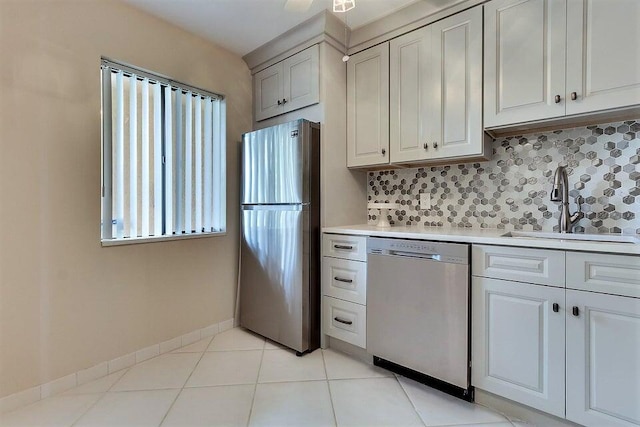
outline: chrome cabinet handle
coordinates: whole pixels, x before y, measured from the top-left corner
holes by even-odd
[[[335,249],[349,250],[353,250],[353,246],[344,245],[340,245],[336,244],[334,246]]]
[[[557,104],[561,102],[561,96],[559,95],[555,95],[555,103]]]
[[[433,142],[433,147],[437,149],[438,145],[438,143],[437,142]]]
[[[577,92],[571,92],[570,97],[572,101],[573,99],[573,101],[577,100]]]
[[[337,281],[347,283],[351,283],[354,281],[351,279],[346,279],[338,277],[334,277],[334,280]]]
[[[424,150],[428,150],[428,144],[426,141],[423,145]]]
[[[342,319],[338,317],[334,317],[334,320],[340,323],[342,323],[348,325],[352,325],[353,322],[351,321]]]
[[[557,303],[553,303],[552,308],[554,313],[555,312],[559,312],[559,304]]]
[[[579,308],[576,306],[575,305],[572,309],[572,314],[577,317],[578,315],[579,317],[580,312]]]

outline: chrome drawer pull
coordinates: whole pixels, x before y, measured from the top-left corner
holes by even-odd
[[[333,246],[335,247],[333,248],[337,249],[348,250],[353,250],[353,246],[343,245],[337,245],[337,244]]]
[[[338,317],[334,317],[334,320],[340,323],[342,323],[348,325],[352,325],[353,322],[351,321],[342,319]]]
[[[346,279],[338,277],[334,277],[334,280],[337,281],[347,283],[351,283],[354,281],[351,279]]]

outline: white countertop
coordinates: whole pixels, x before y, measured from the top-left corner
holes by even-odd
[[[508,230],[488,229],[455,228],[413,226],[394,226],[384,229],[372,225],[360,224],[346,226],[324,227],[321,231],[329,233],[368,236],[441,241],[510,246],[591,252],[612,253],[630,255],[640,255],[640,244],[584,241],[547,239],[543,238],[502,237]]]

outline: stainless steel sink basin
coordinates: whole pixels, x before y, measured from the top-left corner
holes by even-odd
[[[562,240],[584,241],[599,242],[622,243],[640,244],[640,238],[631,235],[611,234],[592,234],[570,233],[533,232],[528,232],[512,231],[504,234],[500,237],[523,238],[528,238]]]

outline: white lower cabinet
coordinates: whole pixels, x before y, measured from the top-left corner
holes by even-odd
[[[366,306],[350,302],[327,296],[323,296],[322,304],[323,306],[323,333],[362,348],[366,348]]]
[[[560,417],[565,417],[565,377],[564,373],[565,331],[564,303],[565,290],[560,288],[521,283],[504,280],[474,277],[472,285],[472,385]]]
[[[566,405],[566,419],[589,426],[640,426],[640,299],[581,291],[566,290],[567,310],[566,328],[567,332],[566,357],[567,398]]]

